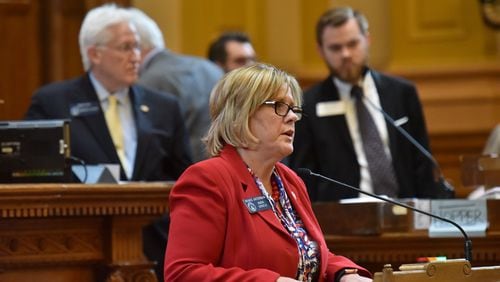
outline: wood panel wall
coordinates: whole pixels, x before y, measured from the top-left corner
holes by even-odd
[[[0,46],[0,53],[2,64],[0,64],[0,120],[11,120],[22,119],[24,113],[29,105],[31,96],[34,91],[44,84],[73,77],[83,73],[78,44],[78,32],[85,13],[90,9],[109,1],[99,0],[74,1],[54,0],[1,0],[0,5],[0,35],[2,39]],[[122,5],[128,5],[130,1],[126,0],[113,1]]]
[[[324,10],[333,6],[350,5],[365,12],[369,20],[372,39],[371,64],[379,70],[413,80],[418,87],[426,116],[433,151],[445,174],[458,188],[460,197],[470,192],[461,185],[459,156],[465,154],[480,153],[489,132],[500,119],[500,32],[485,25],[481,19],[479,1],[463,0],[372,0],[321,0],[312,2],[304,0],[129,0],[116,1],[141,8],[155,19],[165,33],[166,44],[172,51],[205,57],[209,42],[224,30],[240,30],[249,33],[261,60],[278,66],[297,76],[304,87],[322,80],[328,73],[316,52],[314,38],[314,27],[317,19]],[[102,0],[1,0],[0,5],[0,35],[3,40],[0,49],[1,62],[0,69],[0,120],[21,119],[28,105],[33,92],[43,84],[76,76],[83,72],[78,47],[78,31],[86,10],[108,1]]]
[[[38,87],[42,81],[42,72],[41,68],[42,62],[41,48],[39,24],[40,20],[40,5],[39,1],[4,0],[0,2],[0,36],[2,39],[0,46],[1,65],[0,63],[0,120],[9,119],[16,119],[20,117],[23,110],[29,102],[29,93]]]

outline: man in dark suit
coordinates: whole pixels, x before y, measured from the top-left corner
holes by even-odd
[[[71,154],[90,164],[110,163],[121,164],[121,180],[161,181],[177,179],[184,170],[191,162],[187,136],[178,101],[174,96],[152,91],[134,84],[137,80],[140,59],[139,38],[134,26],[129,20],[129,12],[113,5],[105,5],[89,11],[84,20],[80,32],[80,49],[86,74],[75,79],[51,84],[43,87],[34,94],[31,104],[26,114],[26,119],[70,119],[71,139]],[[112,98],[115,98],[119,123],[112,124],[106,112],[110,107]]]
[[[433,163],[390,124],[385,120],[379,109],[385,111],[425,149],[429,151],[429,143],[422,109],[415,86],[408,81],[382,74],[368,67],[368,57],[370,40],[368,32],[368,23],[363,15],[349,8],[338,8],[327,11],[318,21],[316,31],[318,51],[330,70],[330,76],[304,93],[304,118],[297,124],[293,155],[289,158],[290,166],[295,168],[304,167],[364,190],[381,194],[376,190],[382,185],[374,185],[379,164],[370,166],[369,157],[373,152],[364,146],[368,142],[361,131],[361,121],[357,114],[357,102],[363,103],[372,120],[371,127],[376,129],[380,145],[381,158],[387,159],[389,174],[394,184],[393,197],[406,198],[410,197],[427,198],[446,197],[450,195],[439,188],[433,174]],[[340,186],[313,179],[307,179],[311,201],[330,201],[361,196],[357,192]],[[358,86],[362,94],[362,100],[357,101],[350,93]]]
[[[222,69],[213,63],[205,59],[197,57],[177,54],[165,48],[163,35],[156,22],[143,12],[135,8],[128,8],[141,39],[141,47],[142,59],[138,83],[152,89],[173,94],[178,98],[181,105],[182,112],[190,138],[191,150],[193,157],[193,161],[199,161],[207,158],[202,139],[206,135],[210,125],[209,102],[210,93],[213,87],[223,74]]]

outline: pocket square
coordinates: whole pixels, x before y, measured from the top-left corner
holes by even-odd
[[[397,120],[395,120],[394,124],[399,127],[400,126],[408,122],[409,118],[406,116],[403,117]]]

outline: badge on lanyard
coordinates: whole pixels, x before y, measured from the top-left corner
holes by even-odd
[[[250,213],[253,214],[261,211],[268,210],[272,208],[269,202],[265,196],[260,196],[251,198],[245,199],[243,199],[243,201]]]

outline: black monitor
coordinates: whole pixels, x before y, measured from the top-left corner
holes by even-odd
[[[38,120],[34,121],[0,121],[0,183],[24,183],[57,182],[71,182],[72,178],[70,160],[70,141],[69,120]]]

